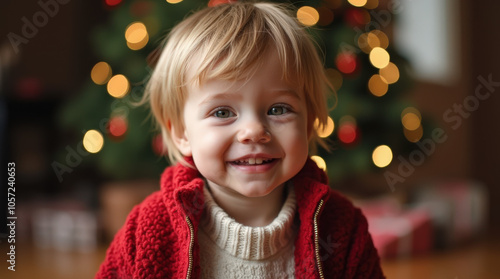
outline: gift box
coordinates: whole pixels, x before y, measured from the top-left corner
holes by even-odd
[[[415,206],[424,209],[431,213],[431,217],[436,228],[436,241],[435,246],[439,248],[443,248],[459,244],[474,238],[479,235],[485,230],[487,221],[488,199],[488,194],[486,188],[480,183],[468,181],[452,181],[450,182],[440,182],[429,184],[419,187],[414,196],[413,202]]]
[[[428,211],[424,209],[412,209],[410,210],[404,210],[393,214],[377,215],[370,213],[366,214],[370,231],[374,244],[381,258],[398,257],[404,257],[429,252],[433,247],[433,227],[430,215]]]

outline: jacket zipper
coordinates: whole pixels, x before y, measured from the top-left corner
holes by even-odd
[[[192,252],[193,254],[194,238],[194,229],[192,224],[188,216],[186,216],[186,221],[190,230],[190,238],[189,249],[189,253],[188,258],[189,256],[189,262],[188,267],[187,274],[186,278],[188,279],[192,277],[191,276],[193,265],[193,257]]]
[[[319,239],[318,220],[318,216],[322,208],[324,202],[323,199],[321,199],[317,208],[314,215],[314,231],[315,249],[315,253],[317,264],[319,275],[321,279],[324,279],[324,275],[323,273],[321,261],[319,253]]]

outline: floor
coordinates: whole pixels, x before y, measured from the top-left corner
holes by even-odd
[[[404,259],[382,260],[382,266],[387,278],[398,278],[410,279],[414,278],[439,279],[487,279],[500,278],[500,237],[490,237],[448,251],[438,252],[432,254]],[[93,278],[105,255],[105,247],[100,248],[93,252],[87,253],[63,252],[35,249],[28,246],[21,246],[16,248],[16,271],[12,272],[7,269],[8,264],[5,260],[7,247],[5,241],[0,247],[1,253],[0,257],[1,261],[0,278],[7,279],[44,278],[57,279],[84,279]]]

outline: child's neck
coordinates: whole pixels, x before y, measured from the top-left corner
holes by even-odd
[[[216,185],[210,185],[210,191],[215,201],[225,212],[239,223],[246,226],[257,227],[262,227],[270,224],[278,215],[282,207],[285,200],[284,193],[285,188],[283,184],[267,195],[262,197],[246,197],[230,189]]]

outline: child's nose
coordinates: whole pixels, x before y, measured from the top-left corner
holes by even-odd
[[[253,120],[246,123],[242,126],[237,136],[237,140],[242,143],[268,143],[271,139],[271,134],[266,128],[261,121],[257,120]]]

